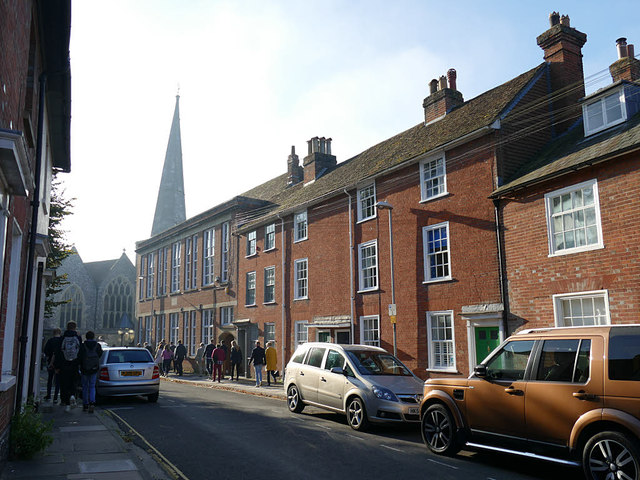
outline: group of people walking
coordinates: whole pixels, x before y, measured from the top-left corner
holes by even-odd
[[[146,341],[144,345],[154,357],[155,361],[159,365],[160,374],[166,377],[172,370],[180,376],[183,376],[183,362],[187,356],[187,350],[180,339],[175,346],[173,343],[167,343],[163,338],[159,343],[155,352],[151,346]]]
[[[82,396],[83,410],[93,414],[95,403],[95,388],[99,367],[99,360],[102,354],[102,348],[95,338],[95,333],[91,331],[86,331],[84,343],[77,331],[77,323],[69,322],[64,333],[57,327],[53,332],[54,336],[45,343],[44,351],[48,373],[47,390],[45,401],[51,400],[51,391],[54,391],[53,402],[57,403],[60,394],[60,404],[64,406],[67,413],[78,404],[75,395],[79,378],[82,386]]]

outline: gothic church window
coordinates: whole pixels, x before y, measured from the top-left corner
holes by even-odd
[[[68,322],[75,321],[78,327],[82,327],[82,313],[84,305],[84,296],[78,285],[70,285],[63,293],[61,301],[66,302],[60,305],[59,315],[60,321],[60,328],[66,331],[66,326]]]
[[[117,277],[108,284],[105,290],[103,300],[103,328],[117,328],[124,313],[133,319],[134,292],[131,284],[123,277]]]

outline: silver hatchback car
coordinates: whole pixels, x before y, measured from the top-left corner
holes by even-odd
[[[301,412],[306,404],[345,414],[349,424],[354,430],[363,430],[372,422],[420,422],[419,407],[421,401],[424,382],[417,377],[395,357],[382,348],[363,345],[347,345],[327,343],[305,343],[297,349],[287,366],[285,372],[285,381],[288,409],[295,413]]]
[[[146,396],[150,402],[157,402],[159,395],[159,387],[160,383],[159,368],[152,356],[146,348],[132,347],[108,347],[103,350],[96,385],[96,393],[98,397],[115,396],[132,396],[139,395]]]

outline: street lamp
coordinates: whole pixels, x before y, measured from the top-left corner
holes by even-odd
[[[394,269],[393,241],[392,218],[392,214],[393,206],[389,203],[385,201],[378,201],[376,204],[376,208],[382,210],[388,210],[389,229],[390,261],[391,283],[391,305],[389,305],[389,314],[393,327],[393,344],[394,356],[397,356],[396,323],[396,311],[395,292]]]

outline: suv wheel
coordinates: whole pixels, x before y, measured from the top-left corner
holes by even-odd
[[[287,392],[287,404],[290,411],[294,413],[301,413],[305,406],[300,397],[299,391],[296,385],[293,384],[288,387]]]
[[[640,452],[637,442],[621,432],[607,431],[598,434],[589,439],[583,452],[583,467],[587,478],[596,480],[603,479],[627,479],[636,480],[640,479]]]
[[[434,453],[446,455],[452,455],[456,453],[460,450],[460,443],[456,431],[455,423],[448,409],[442,405],[435,404],[428,407],[422,418],[421,425],[422,438],[426,446]]]
[[[367,428],[369,423],[364,405],[362,400],[358,397],[354,397],[350,399],[347,408],[347,418],[348,422],[352,429],[359,431],[363,431]]]

